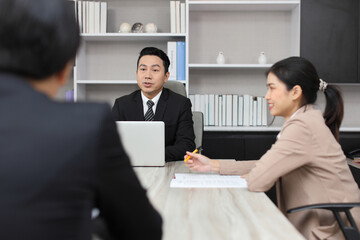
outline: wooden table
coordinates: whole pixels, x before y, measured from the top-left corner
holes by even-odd
[[[148,197],[156,209],[161,213],[164,222],[163,229],[163,239],[166,240],[218,240],[239,239],[244,240],[249,239],[253,240],[260,239],[294,240],[301,239],[305,239],[300,234],[264,193],[260,193],[250,192],[246,189],[223,188],[201,189],[170,188],[170,182],[175,173],[189,173],[189,171],[184,165],[182,161],[167,163],[165,167],[136,167],[134,168],[142,184],[147,190]]]

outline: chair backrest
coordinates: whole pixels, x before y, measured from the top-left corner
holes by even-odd
[[[164,87],[169,89],[176,93],[177,93],[183,96],[187,97],[185,86],[182,82],[176,81],[167,81],[164,85]]]
[[[203,113],[199,111],[194,111],[192,112],[193,116],[194,127],[195,139],[195,143],[196,147],[202,146],[203,132],[204,127],[203,124]]]

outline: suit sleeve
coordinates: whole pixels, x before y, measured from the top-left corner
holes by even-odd
[[[280,177],[306,164],[310,161],[312,151],[310,150],[311,140],[311,134],[302,121],[298,120],[294,120],[289,125],[285,126],[281,133],[281,136],[271,148],[256,162],[256,166],[250,171],[247,181],[248,181],[248,189],[251,191],[268,191]]]
[[[122,118],[121,120],[119,104],[119,99],[116,99],[113,107],[112,108],[112,116],[114,121],[119,121],[123,120]]]
[[[250,169],[254,168],[257,161],[255,160],[238,161],[232,160],[220,160],[220,174],[229,175],[242,175],[247,174],[252,170]]]
[[[192,151],[196,148],[194,140],[195,138],[193,124],[191,107],[191,103],[189,99],[186,99],[179,115],[177,126],[175,141],[174,145],[167,146],[165,150],[166,160],[179,160],[183,158],[187,151]]]
[[[103,121],[99,144],[98,192],[97,201],[100,212],[106,223],[110,233],[118,239],[161,239],[162,231],[162,220],[159,214],[153,207],[146,196],[146,192],[142,187],[131,166],[128,158],[121,144],[115,125],[109,112]]]

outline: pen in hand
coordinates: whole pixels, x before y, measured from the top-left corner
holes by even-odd
[[[192,153],[195,153],[199,151],[200,149],[201,151],[201,146],[197,147]],[[185,162],[187,162],[190,158],[192,156],[188,156],[184,161]]]

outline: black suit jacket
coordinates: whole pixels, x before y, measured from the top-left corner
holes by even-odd
[[[194,138],[195,140],[191,108],[191,103],[189,99],[174,92],[168,89],[164,88],[158,102],[154,118],[154,121],[163,121],[165,124],[165,161],[182,160],[187,151],[193,151],[195,148]],[[144,113],[141,95],[141,90],[137,90],[130,94],[116,99],[112,110],[115,121],[144,121]]]
[[[11,75],[0,73],[0,239],[60,239],[91,239],[91,210],[95,207],[99,209],[108,226],[109,230],[116,239],[161,239],[161,218],[148,201],[145,190],[141,186],[121,145],[109,106],[102,104],[87,104],[62,103],[53,101],[43,94],[36,91],[24,80]]]

